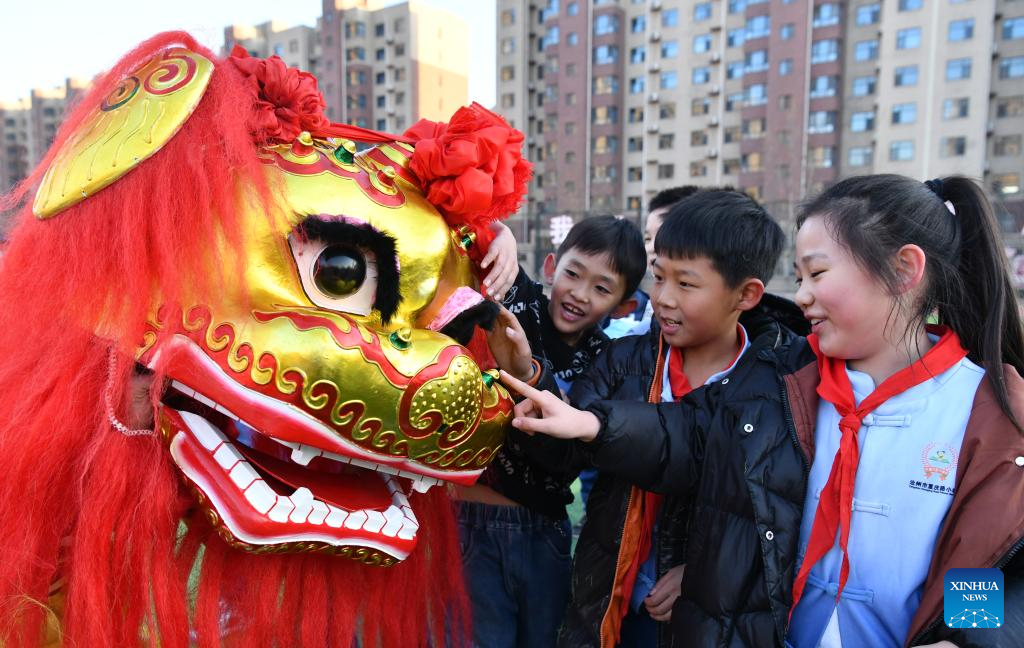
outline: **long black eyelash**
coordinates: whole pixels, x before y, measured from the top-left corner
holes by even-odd
[[[357,224],[335,220],[327,220],[331,217],[310,216],[298,226],[297,233],[306,239],[330,242],[348,243],[372,251],[377,258],[377,288],[373,306],[379,313],[383,323],[387,324],[397,310],[402,298],[399,287],[399,272],[397,260],[396,240],[366,224]]]

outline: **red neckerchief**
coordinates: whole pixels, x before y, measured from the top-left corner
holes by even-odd
[[[622,610],[623,618],[628,613],[631,595],[641,565],[647,560],[651,547],[653,531],[663,498],[661,494],[638,490],[643,493],[643,499],[641,513],[641,532],[636,552],[623,580],[623,591],[627,594],[623,597]],[[681,347],[670,347],[668,365],[669,379],[673,400],[677,401],[693,389],[683,369],[683,355]],[[742,353],[746,345],[746,334],[742,326],[737,325],[737,332],[740,343],[738,352],[723,370],[733,366]],[[653,392],[652,402],[662,402],[662,376],[655,376],[657,388]]]
[[[822,491],[812,526],[807,551],[794,585],[791,615],[801,597],[812,567],[833,547],[838,532],[843,555],[837,599],[837,603],[849,575],[849,562],[847,547],[850,529],[856,472],[859,460],[858,432],[864,418],[887,400],[943,373],[964,358],[967,354],[955,333],[946,327],[928,326],[928,332],[941,336],[938,342],[917,361],[889,377],[857,406],[852,386],[846,371],[846,362],[823,355],[819,348],[817,336],[812,333],[808,340],[817,358],[820,380],[817,390],[819,396],[833,405],[841,417],[839,424],[841,435],[840,447],[833,462],[830,474]]]

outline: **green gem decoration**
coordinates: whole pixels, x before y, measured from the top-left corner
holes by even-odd
[[[497,378],[494,372],[489,370],[482,372],[482,379],[485,386],[488,389],[492,387]]]
[[[389,335],[389,340],[393,347],[400,350],[404,350],[408,348],[410,344],[409,340],[400,335],[397,330]]]
[[[354,160],[354,156],[352,153],[342,146],[338,146],[335,150],[334,154],[336,159],[340,162],[344,164],[352,164]]]

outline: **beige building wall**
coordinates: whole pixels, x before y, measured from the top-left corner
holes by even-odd
[[[412,30],[408,50],[411,55],[415,78],[416,112],[419,118],[447,121],[456,110],[468,103],[469,29],[465,22],[453,14],[433,8],[419,2],[409,2],[409,12]]]

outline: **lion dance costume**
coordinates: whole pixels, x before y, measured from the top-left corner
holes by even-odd
[[[512,403],[481,358],[478,326],[495,312],[476,290],[471,257],[484,251],[490,223],[516,210],[531,172],[520,151],[523,136],[479,105],[461,109],[448,124],[421,121],[401,137],[329,123],[314,79],[272,58],[216,57],[184,33],[168,33],[142,43],[102,78],[70,114],[42,165],[7,201],[20,206],[0,270],[0,589],[0,645],[10,648],[55,643],[71,646],[440,646],[461,644],[467,632],[467,605],[447,483],[472,484],[502,442]],[[155,414],[152,426],[132,429],[133,398]]]

